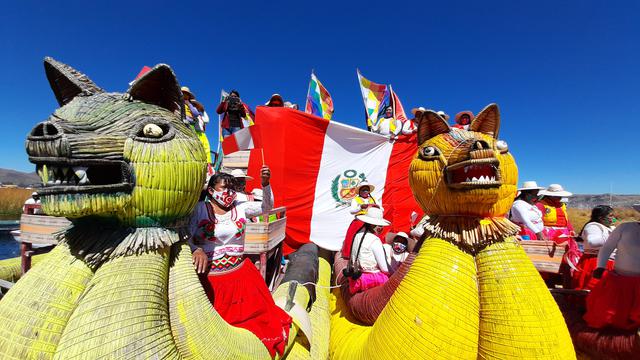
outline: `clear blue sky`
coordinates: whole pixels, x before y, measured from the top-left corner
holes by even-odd
[[[498,102],[502,115],[501,137],[507,141],[519,164],[521,180],[534,179],[545,185],[556,182],[577,193],[608,193],[611,183],[615,193],[640,194],[639,126],[640,112],[640,21],[640,1],[431,1],[337,2],[300,0],[288,2],[204,1],[200,3],[144,1],[13,1],[0,4],[0,129],[4,139],[0,143],[0,167],[31,171],[24,149],[24,139],[30,128],[54,111],[56,104],[43,72],[42,57],[51,56],[88,74],[100,86],[111,91],[124,91],[143,65],[170,63],[183,85],[188,85],[213,114],[221,88],[239,90],[244,101],[255,107],[275,92],[303,106],[311,68],[330,91],[336,108],[334,119],[364,128],[362,103],[355,73],[357,67],[372,81],[392,84],[407,110],[417,106],[444,110],[451,115],[466,108],[476,112],[490,102]],[[207,132],[215,144],[214,125]]]

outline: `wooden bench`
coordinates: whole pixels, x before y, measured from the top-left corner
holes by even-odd
[[[560,274],[560,267],[562,263],[566,247],[565,243],[558,245],[554,241],[544,240],[522,240],[519,242],[539,272],[546,272],[556,274]]]
[[[54,233],[70,225],[70,221],[66,218],[43,215],[33,215],[25,213],[21,215],[20,224],[20,233],[19,238],[21,254],[21,262],[22,274],[25,274],[31,267],[31,256],[50,251],[58,242],[54,237]]]
[[[282,256],[282,245],[285,238],[286,218],[286,207],[279,207],[265,213],[252,219],[254,221],[247,223],[245,235],[245,241],[244,250],[247,255],[259,255],[259,262],[258,269],[270,288],[274,285],[279,273]],[[271,260],[272,266],[268,266],[269,260]]]

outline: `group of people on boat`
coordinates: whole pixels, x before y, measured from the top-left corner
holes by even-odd
[[[418,128],[418,121],[422,113],[427,110],[423,107],[415,108],[410,111],[414,117],[410,119],[401,120],[395,115],[392,106],[387,106],[382,115],[377,122],[373,122],[369,130],[376,133],[394,138],[403,135],[410,135],[416,133]],[[452,128],[462,129],[467,130],[475,116],[471,111],[465,110],[456,114],[454,118],[454,124],[452,124]],[[449,121],[450,117],[443,110],[436,113],[446,121]]]
[[[579,232],[575,233],[566,211],[566,203],[562,200],[572,196],[571,192],[565,191],[560,184],[552,184],[547,188],[539,187],[535,181],[526,181],[518,190],[518,195],[509,214],[510,219],[521,227],[519,236],[522,241],[537,240],[550,240],[568,246],[564,261],[573,262],[570,285],[573,289],[590,291],[586,299],[586,312],[584,319],[590,327],[597,328],[611,327],[621,329],[637,329],[640,325],[640,222],[628,222],[615,226],[617,221],[612,207],[607,205],[599,205],[592,208],[590,218]],[[576,240],[582,244],[582,251],[579,250]],[[634,209],[640,212],[640,205],[634,205]],[[567,254],[575,258],[567,258]]]

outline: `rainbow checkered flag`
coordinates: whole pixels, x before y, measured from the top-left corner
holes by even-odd
[[[312,71],[308,91],[305,108],[305,112],[325,119],[330,120],[333,114],[334,110],[332,98],[327,90]]]
[[[389,93],[387,85],[378,84],[371,81],[362,76],[359,70],[357,70],[357,74],[361,90],[367,118],[367,127],[369,128],[378,121],[378,115],[381,109],[380,107],[386,94],[388,98]]]

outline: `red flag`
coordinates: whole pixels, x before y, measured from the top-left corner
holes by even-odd
[[[256,124],[242,129],[227,137],[225,137],[222,143],[223,154],[230,154],[239,151],[262,148],[262,142],[260,129]]]

